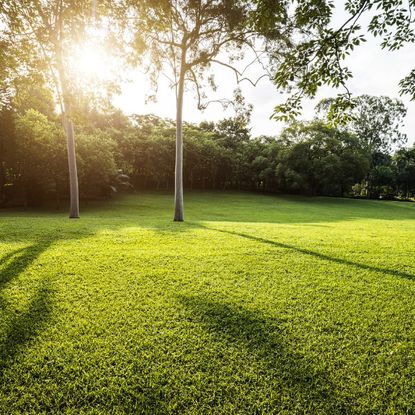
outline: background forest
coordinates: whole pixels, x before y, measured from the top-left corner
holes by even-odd
[[[406,137],[400,131],[406,111],[401,102],[385,97],[357,96],[353,113],[346,124],[335,126],[328,123],[327,116],[330,100],[323,100],[316,109],[316,118],[309,122],[292,122],[277,136],[252,137],[249,124],[252,109],[237,92],[234,98],[234,116],[215,122],[204,122],[199,125],[184,123],[184,185],[186,189],[247,190],[315,195],[413,199],[415,191],[415,148],[404,148]],[[88,104],[80,103],[73,109],[77,128],[77,156],[81,199],[106,198],[115,192],[139,189],[174,189],[174,168],[175,122],[152,115],[126,116],[109,104],[92,106]],[[0,200],[2,205],[17,205],[34,206],[53,200],[58,207],[68,196],[67,156],[64,133],[50,93],[34,84],[32,79],[21,79],[17,94],[0,111]]]
[[[0,206],[35,206],[54,199],[58,207],[64,199],[70,199],[70,218],[79,218],[79,196],[84,199],[107,197],[115,192],[139,189],[175,189],[175,220],[183,221],[183,189],[248,190],[314,195],[412,199],[415,191],[415,149],[405,147],[407,139],[403,131],[406,109],[402,101],[384,96],[352,96],[346,84],[353,74],[342,63],[354,48],[366,40],[357,22],[363,13],[378,10],[368,25],[368,33],[385,38],[380,47],[393,51],[414,40],[411,6],[402,9],[401,2],[346,2],[344,6],[351,17],[335,31],[330,25],[335,3],[317,1],[297,2],[291,7],[289,2],[215,2],[149,2],[126,2],[25,2],[5,1],[0,9]],[[250,126],[252,107],[237,88],[233,100],[227,102],[235,112],[220,121],[189,124],[183,116],[183,100],[190,90],[197,99],[197,109],[204,109],[214,100],[209,92],[218,90],[214,79],[218,65],[234,73],[237,87],[244,79],[254,86],[265,76],[282,92],[290,94],[285,102],[270,110],[270,117],[287,123],[277,136],[252,136]],[[176,96],[176,120],[149,115],[126,116],[112,104],[130,70],[139,68],[148,75],[148,85],[143,85],[142,95],[151,90],[156,94],[161,73],[167,78]],[[313,121],[299,121],[303,98],[314,98],[322,84],[345,90],[318,103]],[[400,81],[400,93],[413,96],[414,72]],[[245,72],[254,63],[258,66],[252,80]]]

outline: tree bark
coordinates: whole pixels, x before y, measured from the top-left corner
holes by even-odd
[[[70,195],[70,207],[69,218],[79,218],[79,195],[77,167],[75,148],[74,128],[71,116],[71,105],[64,65],[62,54],[62,39],[63,35],[62,24],[62,18],[59,22],[60,26],[59,38],[55,42],[55,54],[57,62],[57,72],[58,76],[55,80],[57,89],[60,96],[60,101],[62,116],[62,121],[66,137],[69,175]]]
[[[185,57],[185,52],[183,49],[182,54],[181,65],[179,79],[176,106],[176,143],[175,166],[175,204],[174,221],[184,221],[183,191],[183,140],[182,127],[183,99],[186,68]]]
[[[69,218],[79,218],[79,191],[78,184],[77,165],[76,160],[75,147],[74,130],[72,120],[68,119],[65,113],[65,129],[67,140],[67,147],[68,163],[69,173],[70,195],[70,211]]]

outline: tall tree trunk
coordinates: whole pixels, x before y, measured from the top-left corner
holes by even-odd
[[[78,184],[77,165],[76,160],[75,147],[74,130],[72,120],[67,118],[65,113],[65,128],[67,140],[67,147],[68,163],[69,173],[70,195],[70,211],[69,218],[79,218],[79,191]]]
[[[178,87],[176,107],[176,136],[175,181],[175,206],[174,221],[184,221],[183,191],[183,142],[182,125],[183,99],[186,68],[185,57],[185,50],[182,50],[182,56]]]
[[[75,148],[74,128],[71,116],[71,105],[67,85],[62,54],[62,46],[61,41],[62,37],[62,33],[61,33],[59,42],[57,43],[55,53],[56,53],[57,61],[58,79],[54,79],[56,83],[59,84],[61,93],[60,101],[62,114],[62,120],[67,142],[67,150],[69,174],[70,196],[70,209],[69,218],[79,218],[79,195],[77,167]]]

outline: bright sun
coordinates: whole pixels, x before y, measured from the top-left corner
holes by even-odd
[[[91,45],[86,45],[79,51],[79,55],[76,57],[77,61],[76,65],[78,70],[83,74],[92,75],[100,71],[104,65],[105,59],[103,56],[101,51]]]
[[[114,77],[115,69],[115,58],[98,42],[87,41],[77,47],[72,56],[72,65],[74,70],[77,75],[91,80],[106,81]]]

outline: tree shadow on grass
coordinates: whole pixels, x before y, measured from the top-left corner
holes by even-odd
[[[50,287],[50,280],[47,278],[42,279],[37,286],[25,311],[19,312],[13,310],[8,307],[4,291],[7,285],[15,279],[29,267],[42,253],[46,251],[54,241],[45,237],[38,242],[27,247],[16,250],[4,256],[0,259],[0,264],[8,263],[0,272],[0,303],[2,307],[4,316],[9,316],[5,320],[4,331],[0,335],[0,378],[3,377],[4,371],[13,361],[17,354],[23,350],[28,343],[36,337],[49,318],[52,301],[52,291]]]
[[[274,247],[286,249],[301,253],[322,260],[337,263],[337,264],[349,266],[364,270],[380,273],[386,276],[398,277],[410,280],[415,280],[415,275],[400,271],[377,267],[352,261],[345,259],[333,257],[317,252],[292,245],[246,234],[233,231],[229,231],[222,229],[213,228],[200,225],[202,227],[211,230],[237,236],[272,246]]]
[[[21,313],[13,313],[7,324],[6,330],[3,334],[3,338],[0,342],[0,379],[4,371],[13,361],[17,354],[23,350],[27,346],[29,342],[36,338],[42,328],[48,320],[52,306],[50,284],[50,280],[43,280],[39,286],[31,299],[27,309]]]
[[[12,251],[0,258],[0,266],[5,263],[10,259],[17,255],[18,254],[27,250],[27,247],[25,247]],[[3,278],[3,271],[0,275],[0,283],[2,282]]]
[[[302,413],[307,408],[313,413],[340,414],[349,413],[347,403],[342,402],[336,394],[335,388],[322,368],[312,361],[294,350],[287,344],[281,324],[276,318],[265,317],[261,313],[249,310],[229,304],[215,301],[197,296],[180,296],[179,299],[204,328],[221,342],[225,341],[237,346],[241,350],[249,353],[259,364],[261,368],[265,366],[264,381],[258,383],[257,387],[267,389],[263,392],[255,391],[264,398],[271,388],[275,388],[273,393],[275,402],[264,402],[273,413],[279,412],[277,407],[271,405],[283,404],[287,410],[287,392],[289,397],[291,410],[295,408]],[[279,390],[284,396],[284,402],[279,402]],[[234,398],[243,401],[245,395],[239,394]],[[236,378],[243,377],[243,367],[240,373],[235,374]],[[245,404],[250,406],[250,401]]]
[[[204,221],[260,223],[291,224],[317,223],[321,222],[328,223],[343,221],[365,220],[369,219],[393,221],[400,220],[415,220],[415,204],[409,203],[392,202],[373,200],[358,200],[343,198],[317,197],[309,197],[290,195],[278,195],[254,193],[224,193],[222,194],[208,194],[205,203],[195,203],[197,210],[192,206],[193,200],[188,201],[186,210],[192,212],[186,217]]]
[[[415,220],[415,203],[406,203],[389,201],[367,200],[358,200],[343,198],[317,197],[309,197],[289,195],[278,195],[244,192],[187,192],[185,204],[185,219],[194,221],[290,224],[297,225],[308,223],[314,226],[321,222],[327,224],[342,221],[369,220],[368,219],[393,221],[404,220]],[[81,223],[88,223],[89,219],[99,218],[111,228],[115,229],[120,226],[116,222],[121,221],[123,226],[133,226],[166,229],[172,232],[180,231],[187,228],[176,222],[172,227],[172,195],[155,192],[145,192],[141,194],[120,195],[110,200],[92,202],[82,208]],[[7,209],[1,211],[6,219],[31,218],[55,218],[67,222],[66,210],[58,211],[45,208],[22,211],[18,209]]]
[[[28,246],[11,252],[0,258],[0,265],[4,264],[11,260],[4,268],[0,270],[0,291],[4,288],[6,284],[18,276],[23,272],[39,257],[41,253],[47,250],[53,241],[47,238],[42,238],[40,241]]]

